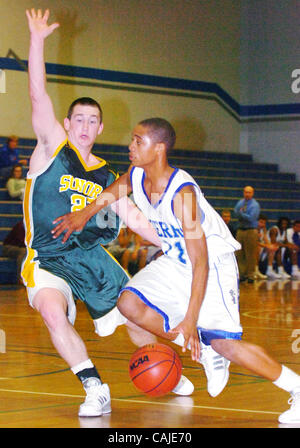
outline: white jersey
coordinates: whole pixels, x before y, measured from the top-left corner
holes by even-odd
[[[293,238],[294,234],[298,233],[298,237],[300,240],[300,232],[294,232],[296,231],[292,228],[288,228],[286,232],[287,241],[292,244],[295,244],[295,242]]]
[[[276,242],[283,243],[286,241],[287,237],[287,230],[285,230],[281,231],[277,225],[273,226],[268,230],[268,236],[270,240],[270,233],[272,229],[273,229],[277,230],[276,241]]]
[[[134,167],[131,172],[131,182],[133,193],[135,203],[153,225],[161,241],[164,254],[176,261],[187,267],[192,266],[187,251],[181,222],[177,218],[174,213],[174,199],[177,193],[184,187],[188,185],[192,185],[196,194],[198,204],[201,214],[201,224],[206,237],[208,251],[208,255],[210,262],[217,257],[223,254],[232,253],[241,248],[240,244],[234,239],[227,226],[221,217],[206,200],[200,188],[195,181],[188,173],[181,169],[175,168],[170,178],[167,186],[163,194],[155,204],[151,204],[144,187],[145,172],[142,168]]]

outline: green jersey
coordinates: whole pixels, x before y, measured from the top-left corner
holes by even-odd
[[[129,278],[121,267],[102,246],[118,237],[120,223],[118,218],[110,209],[96,215],[89,220],[82,232],[74,232],[66,242],[62,245],[62,235],[56,239],[52,238],[53,221],[58,217],[70,212],[79,210],[97,198],[100,193],[117,178],[116,174],[103,159],[98,158],[99,163],[91,167],[86,166],[78,150],[66,140],[59,147],[47,165],[39,172],[27,176],[24,203],[25,241],[27,248],[27,256],[23,265],[22,276],[27,287],[35,287],[34,272],[34,267],[37,262],[39,267],[66,280],[72,290],[74,297],[87,302],[91,301],[106,301],[94,314],[98,316],[107,312],[115,305],[119,290]]]

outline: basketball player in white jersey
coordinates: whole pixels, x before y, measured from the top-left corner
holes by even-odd
[[[65,241],[74,230],[81,230],[90,217],[106,205],[132,192],[137,205],[156,228],[164,254],[135,275],[121,291],[117,307],[126,318],[139,327],[182,346],[184,352],[189,347],[193,360],[202,362],[206,370],[205,356],[216,361],[208,373],[208,391],[215,397],[227,384],[229,363],[233,362],[269,380],[292,395],[292,406],[278,418],[281,423],[300,423],[300,376],[270,357],[263,348],[241,340],[242,332],[238,308],[238,271],[234,252],[240,248],[221,218],[205,199],[198,185],[188,173],[169,165],[167,156],[175,141],[175,131],[165,119],[155,118],[141,121],[134,130],[129,148],[131,165],[128,171],[104,191],[97,200],[81,211],[59,217],[54,222],[53,236],[56,237],[65,230]]]
[[[109,386],[103,382],[96,367],[90,358],[83,340],[74,327],[76,313],[75,298],[84,301],[95,325],[95,330],[101,337],[113,333],[116,327],[127,322],[116,307],[119,290],[128,282],[128,276],[122,268],[101,245],[115,239],[118,233],[117,221],[105,221],[98,216],[95,225],[90,233],[81,234],[80,241],[70,241],[65,245],[51,238],[51,224],[58,210],[62,213],[69,211],[74,207],[83,207],[89,199],[88,191],[100,189],[107,186],[112,175],[114,180],[116,176],[108,167],[107,163],[93,154],[92,149],[97,136],[101,134],[103,127],[101,106],[92,98],[81,98],[72,103],[63,127],[56,118],[51,100],[46,90],[44,58],[44,41],[58,27],[58,23],[48,24],[49,10],[44,11],[32,9],[26,12],[30,34],[29,62],[29,91],[32,107],[32,122],[34,131],[37,137],[37,145],[31,157],[26,187],[24,205],[24,218],[26,233],[27,256],[23,265],[22,276],[27,288],[29,304],[39,312],[48,329],[54,347],[83,385],[86,396],[79,409],[79,417],[95,417],[111,411],[111,404]],[[137,208],[125,198],[113,207],[131,229],[154,244],[160,245],[155,231],[149,223],[137,228],[139,220],[130,220],[129,208]],[[183,376],[174,393],[188,395],[193,389],[192,383]],[[143,330],[139,335],[140,344],[144,341],[154,337]],[[90,185],[85,191],[83,185]],[[140,218],[146,219],[141,213]]]

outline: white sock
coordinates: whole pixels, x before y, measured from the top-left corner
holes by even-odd
[[[90,359],[87,360],[82,362],[72,367],[71,370],[75,375],[79,372],[85,369],[89,368],[93,368],[94,366],[94,365]]]
[[[273,384],[282,389],[290,393],[293,392],[299,392],[300,390],[300,376],[294,372],[290,369],[283,365],[281,373],[279,377],[276,381],[273,382]]]
[[[299,270],[298,265],[292,265],[292,271],[293,273],[297,273]]]

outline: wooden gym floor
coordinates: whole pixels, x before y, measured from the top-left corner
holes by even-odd
[[[228,385],[218,397],[211,399],[206,390],[206,381],[202,366],[192,362],[187,353],[182,358],[185,373],[194,383],[196,392],[190,397],[179,397],[172,394],[159,398],[148,397],[136,391],[128,377],[128,361],[135,348],[129,339],[124,327],[119,327],[114,335],[101,339],[94,333],[93,324],[82,304],[78,304],[78,313],[75,326],[85,341],[91,358],[98,368],[104,381],[109,383],[112,397],[112,413],[98,418],[78,418],[77,410],[84,397],[84,392],[79,382],[53,348],[46,329],[40,317],[28,304],[24,287],[2,286],[0,292],[0,325],[2,340],[0,358],[0,428],[213,428],[279,428],[278,415],[289,407],[287,402],[289,395],[269,382],[235,365],[231,365]],[[244,330],[244,339],[262,345],[277,359],[300,374],[300,281],[257,281],[254,285],[242,284],[240,296],[241,319]],[[3,338],[4,333],[6,338],[5,345]]]

